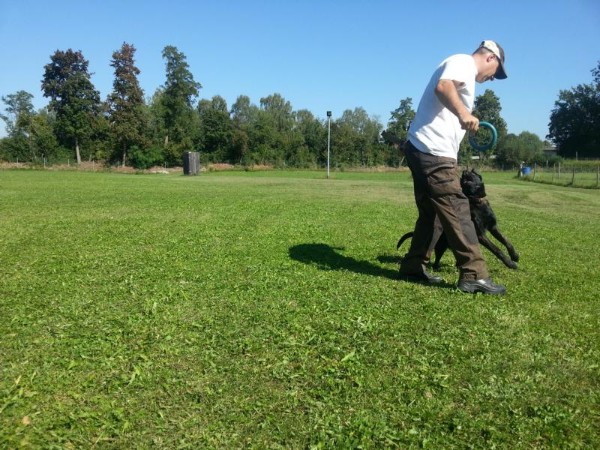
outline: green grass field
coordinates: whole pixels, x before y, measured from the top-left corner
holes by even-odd
[[[494,280],[507,286],[508,294],[500,298],[462,294],[453,287],[458,276],[449,251],[443,260],[444,287],[429,287],[397,281],[396,239],[413,226],[416,215],[408,173],[336,173],[329,179],[317,172],[245,172],[209,173],[198,176],[29,171],[0,171],[0,448],[120,448],[124,449],[279,448],[600,448],[600,241],[600,192],[518,181],[513,174],[485,173],[486,188],[503,230],[521,254],[520,269],[512,272],[484,250]]]

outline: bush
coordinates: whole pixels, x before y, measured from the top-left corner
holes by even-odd
[[[156,146],[145,149],[141,149],[137,147],[133,147],[131,151],[130,161],[132,166],[137,169],[147,169],[153,166],[160,165],[164,162],[163,152],[161,148]]]

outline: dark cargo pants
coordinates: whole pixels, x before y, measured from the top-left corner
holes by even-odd
[[[418,215],[410,248],[399,267],[402,273],[420,273],[427,262],[431,253],[431,246],[435,233],[436,241],[441,233],[440,226],[446,234],[449,246],[455,257],[460,273],[459,278],[468,280],[488,278],[488,271],[480,249],[474,225],[471,219],[469,203],[460,186],[457,163],[454,159],[434,156],[420,152],[409,141],[405,153],[413,178],[415,200],[418,210]],[[436,225],[436,216],[439,221]]]

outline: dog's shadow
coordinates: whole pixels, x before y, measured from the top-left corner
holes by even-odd
[[[311,244],[301,244],[294,246],[289,249],[289,254],[292,259],[307,264],[316,266],[322,270],[349,271],[361,274],[386,278],[395,280],[399,279],[397,270],[387,269],[365,260],[358,260],[354,258],[346,256],[340,253],[345,248],[335,247],[321,243],[313,243]],[[394,261],[390,260],[384,262],[399,262],[399,259],[394,259]]]

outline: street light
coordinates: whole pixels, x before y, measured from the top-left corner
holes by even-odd
[[[328,131],[327,152],[327,177],[329,180],[330,172],[330,142],[331,126],[330,128],[332,111],[327,111],[328,123]]]

